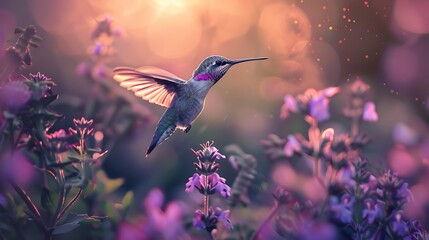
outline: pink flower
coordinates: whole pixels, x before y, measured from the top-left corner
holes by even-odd
[[[284,152],[286,156],[291,157],[293,156],[294,152],[300,151],[301,147],[299,143],[295,137],[294,135],[289,135],[288,138],[288,140],[284,148]]]
[[[282,119],[286,119],[289,115],[290,112],[297,112],[298,110],[298,105],[294,97],[290,95],[286,95],[284,98],[284,102],[281,108],[280,118]]]
[[[371,122],[375,122],[378,121],[378,113],[377,115],[375,104],[372,102],[367,102],[366,104],[365,102],[363,113],[363,117],[362,115],[363,120]]]

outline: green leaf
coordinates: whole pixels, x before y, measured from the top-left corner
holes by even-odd
[[[81,214],[69,213],[66,219],[64,219],[61,223],[61,225],[56,226],[53,232],[54,235],[66,233],[71,231],[78,227],[82,223],[94,223],[98,222],[102,219],[104,219],[105,218],[97,217],[90,217],[86,214]]]
[[[95,190],[96,186],[95,182],[94,182],[91,180],[85,180],[83,186],[84,186],[83,189],[83,193],[82,195],[85,199],[88,196]]]
[[[122,204],[124,208],[126,208],[130,206],[133,200],[133,193],[132,191],[128,191],[122,199],[121,204]]]

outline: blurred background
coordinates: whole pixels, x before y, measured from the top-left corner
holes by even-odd
[[[201,61],[208,55],[221,55],[232,59],[248,57],[270,57],[268,61],[247,63],[235,67],[212,89],[207,98],[205,109],[188,134],[178,132],[156,149],[149,158],[145,158],[144,153],[151,140],[156,124],[165,109],[132,97],[128,99],[150,113],[149,121],[139,125],[129,134],[115,142],[103,166],[109,178],[125,178],[124,190],[132,189],[140,199],[152,188],[159,187],[171,199],[182,195],[184,184],[193,172],[192,162],[194,158],[191,148],[198,149],[199,144],[212,139],[220,150],[228,144],[237,143],[247,152],[258,158],[258,176],[251,191],[251,198],[260,203],[272,203],[263,196],[271,179],[267,173],[269,168],[259,141],[272,132],[284,138],[289,133],[306,130],[306,124],[299,116],[283,122],[279,117],[284,95],[301,93],[308,88],[320,89],[329,86],[342,86],[359,77],[369,84],[379,116],[379,122],[362,126],[372,138],[372,143],[365,153],[375,174],[389,166],[410,183],[416,201],[406,209],[406,215],[429,222],[429,174],[428,170],[429,158],[429,72],[427,64],[429,60],[429,2],[424,0],[381,0],[373,1],[353,0],[347,1],[311,0],[237,0],[233,1],[165,0],[97,0],[75,1],[25,0],[2,0],[0,4],[0,39],[7,46],[9,40],[14,40],[13,29],[18,26],[35,25],[43,40],[39,49],[32,49],[33,66],[26,71],[34,73],[39,71],[54,79],[57,85],[55,90],[64,101],[77,98],[84,102],[92,98],[94,93],[89,82],[78,71],[82,63],[90,62],[94,53],[91,35],[98,22],[108,17],[120,32],[121,37],[114,42],[111,57],[103,64],[109,68],[120,66],[138,67],[148,65],[163,68],[187,80]],[[342,114],[346,93],[341,93],[332,99],[331,120],[323,123],[321,128],[334,127],[336,132],[344,132],[348,125]],[[73,117],[79,118],[83,113],[59,104],[56,110],[64,114],[69,124]],[[233,179],[236,172],[226,163],[220,173],[228,179]]]

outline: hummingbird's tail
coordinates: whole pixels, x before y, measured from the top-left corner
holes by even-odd
[[[171,125],[164,129],[162,125],[158,125],[157,129],[156,130],[151,143],[149,147],[146,152],[146,157],[148,157],[148,156],[155,148],[157,146],[166,140],[175,132],[176,128],[176,126],[175,125]]]

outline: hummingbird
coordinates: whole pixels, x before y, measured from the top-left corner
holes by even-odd
[[[265,57],[232,60],[216,55],[205,58],[194,72],[189,80],[184,80],[165,70],[154,67],[146,66],[135,69],[128,67],[118,67],[113,70],[114,74],[113,78],[119,83],[121,87],[131,90],[135,95],[147,101],[167,108],[163,115],[160,119],[157,126],[150,145],[146,152],[146,157],[160,144],[166,140],[178,129],[188,133],[191,128],[193,123],[203,110],[206,97],[209,91],[226,73],[232,66],[240,63],[268,59]]]

